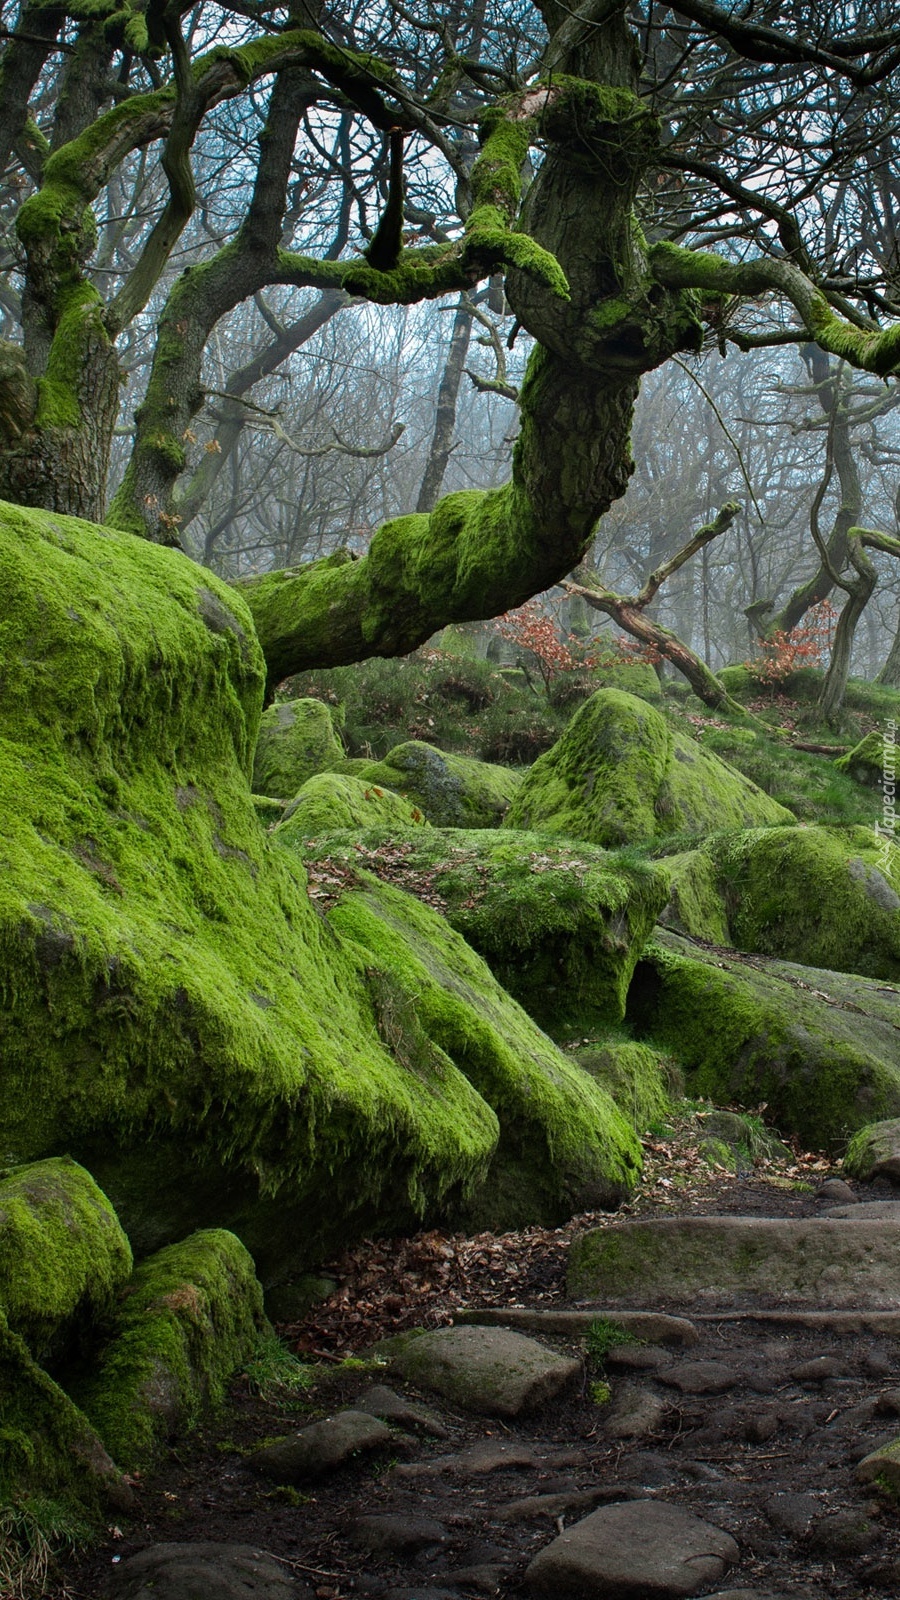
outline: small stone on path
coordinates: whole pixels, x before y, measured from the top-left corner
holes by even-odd
[[[789,1371],[789,1378],[800,1383],[818,1383],[833,1379],[843,1378],[847,1375],[847,1365],[833,1357],[822,1355],[795,1365]]]
[[[448,1538],[447,1530],[438,1522],[430,1518],[387,1513],[366,1515],[358,1518],[351,1526],[350,1533],[354,1543],[373,1553],[413,1553],[446,1543]]]
[[[281,1483],[314,1480],[339,1468],[359,1453],[371,1451],[388,1445],[394,1437],[384,1423],[375,1418],[354,1410],[346,1410],[306,1428],[256,1452],[249,1459],[248,1466]]]
[[[604,1432],[609,1438],[625,1440],[646,1438],[658,1433],[668,1407],[666,1401],[641,1386],[626,1381],[615,1387],[611,1403],[602,1416]]]
[[[740,1381],[740,1375],[724,1363],[711,1360],[679,1364],[656,1374],[660,1382],[685,1394],[699,1395],[723,1393],[732,1388]]]
[[[468,1324],[425,1332],[415,1331],[386,1340],[377,1349],[407,1381],[442,1395],[449,1402],[471,1412],[512,1418],[534,1411],[552,1399],[582,1374],[582,1363],[576,1358],[561,1355],[535,1340],[505,1328]]]
[[[821,1514],[822,1508],[821,1504],[813,1495],[796,1492],[788,1492],[775,1495],[764,1506],[765,1513],[772,1525],[780,1531],[798,1539],[805,1537],[816,1517]]]
[[[856,1194],[849,1184],[845,1180],[838,1178],[831,1178],[824,1181],[816,1190],[815,1199],[819,1201],[832,1201],[838,1204],[851,1205],[860,1203]]]
[[[288,1569],[266,1552],[249,1545],[210,1541],[193,1543],[168,1542],[151,1545],[123,1561],[116,1568],[110,1588],[114,1600],[195,1600],[198,1595],[214,1596],[216,1600],[299,1600],[300,1595],[311,1593],[304,1585],[296,1585]]]
[[[738,1546],[730,1535],[679,1506],[649,1499],[603,1507],[561,1534],[532,1561],[526,1572],[526,1583],[536,1593],[558,1599],[563,1594],[570,1600],[675,1600],[682,1596],[694,1596],[722,1577],[727,1567],[739,1558]]]
[[[354,1409],[406,1428],[414,1428],[440,1439],[450,1438],[450,1432],[435,1414],[426,1408],[414,1405],[385,1385],[373,1385],[356,1399]]]

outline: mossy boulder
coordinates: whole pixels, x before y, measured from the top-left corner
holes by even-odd
[[[555,746],[533,764],[504,820],[503,826],[572,836],[610,847],[681,833],[703,834],[713,828],[754,826],[793,822],[792,814],[772,800],[750,780],[672,726],[662,713],[644,701],[617,690],[600,690],[581,707]]]
[[[591,671],[591,680],[596,688],[614,688],[646,700],[657,701],[662,698],[663,688],[657,673],[648,662],[614,660],[600,661]]]
[[[0,1506],[32,1496],[52,1497],[96,1516],[113,1508],[121,1509],[131,1498],[128,1487],[87,1418],[55,1381],[36,1363],[23,1339],[10,1329],[4,1313],[0,1309]]]
[[[764,1102],[776,1126],[816,1147],[837,1143],[868,1121],[900,1114],[900,1056],[897,1027],[900,990],[871,980],[718,949],[707,951],[675,934],[659,930],[637,965],[629,994],[628,1015],[637,1035],[648,1035],[673,1054],[686,1073],[688,1091],[720,1103],[755,1107]]]
[[[251,1256],[234,1235],[224,1230],[204,1230],[143,1260],[138,1266],[124,1296],[108,1342],[93,1363],[91,1376],[73,1391],[113,1458],[128,1471],[145,1466],[160,1441],[193,1426],[205,1406],[219,1402],[234,1371],[251,1356],[266,1325],[261,1289]]]
[[[512,769],[442,751],[424,742],[411,740],[397,746],[380,762],[352,762],[352,774],[368,785],[374,785],[395,791],[421,810],[432,824],[443,827],[483,828],[500,826],[523,780],[522,774]]]
[[[848,752],[836,759],[835,765],[838,770],[847,774],[856,781],[867,786],[876,787],[882,783],[888,764],[895,766],[896,762],[895,747],[887,741],[884,732],[876,730],[868,734]]]
[[[900,1118],[876,1121],[858,1130],[850,1141],[843,1160],[843,1169],[847,1175],[868,1182],[877,1177],[885,1177],[893,1183],[900,1183]]]
[[[804,825],[714,834],[699,849],[669,857],[658,863],[670,882],[670,899],[660,919],[663,924],[691,936],[747,952],[771,955],[810,966],[893,980],[900,979],[900,852],[867,828],[830,828]]]
[[[805,965],[896,981],[900,977],[900,853],[866,828],[834,829],[804,826],[751,831],[712,841],[709,847],[726,900],[730,940],[738,949],[776,956]]]
[[[289,799],[296,794],[309,777],[332,767],[344,758],[344,750],[335,732],[331,714],[327,706],[318,699],[302,698],[274,704],[265,711],[260,719],[253,766],[253,787],[258,794]]]
[[[570,1035],[622,1019],[633,967],[666,897],[665,877],[655,867],[641,862],[621,862],[613,855],[587,845],[572,846],[540,835],[491,830],[428,829],[403,839],[384,832],[338,835],[307,843],[304,858],[324,871],[329,861],[362,867],[436,908],[486,961],[497,978],[542,1027],[555,1036]],[[287,840],[290,830],[285,826],[278,835]]]
[[[465,1072],[490,1087],[495,1046],[479,1050],[486,1028],[475,1014],[456,1059],[409,1067],[405,1046],[394,1051],[371,959],[325,924],[308,897],[301,866],[258,822],[248,781],[266,673],[249,615],[238,595],[180,553],[76,519],[0,506],[0,628],[4,689],[0,709],[0,805],[4,818],[0,896],[0,1109],[6,1161],[25,1164],[65,1150],[90,1171],[115,1208],[138,1256],[207,1226],[226,1226],[240,1235],[268,1282],[310,1265],[364,1232],[409,1226],[477,1187],[489,1169],[498,1139],[498,1117]],[[520,1012],[511,999],[496,1000],[491,1033],[514,1079]],[[558,1077],[555,1052],[545,1057],[561,1122],[570,1092],[577,1124],[586,1100],[579,1073]],[[546,1181],[580,1201],[563,1140],[561,1170]],[[604,1161],[602,1140],[586,1166],[587,1190]],[[629,1164],[613,1138],[609,1174]],[[548,1127],[543,1158],[556,1135]]]
[[[556,1047],[496,981],[486,964],[435,909],[361,871],[358,887],[346,890],[328,913],[329,924],[357,948],[375,999],[379,1030],[412,1077],[438,1083],[454,1069],[464,1074],[499,1125],[497,1146],[482,1182],[471,1193],[458,1193],[454,1213],[472,1225],[498,1227],[520,1226],[528,1218],[554,1222],[577,1210],[617,1204],[633,1186],[642,1161],[633,1130],[607,1094]]]
[[[318,774],[307,780],[285,810],[279,829],[281,840],[318,838],[342,830],[360,830],[383,828],[402,834],[428,825],[423,812],[408,800],[393,791],[351,775],[330,772]]]
[[[669,1110],[672,1095],[682,1087],[678,1070],[672,1059],[650,1045],[634,1040],[611,1040],[577,1048],[573,1054],[580,1067],[604,1087],[620,1110],[639,1133],[645,1132],[649,1124],[665,1116]]]
[[[0,1179],[0,1302],[11,1328],[22,1336],[37,1359],[62,1353],[66,1345],[109,1312],[116,1294],[130,1276],[132,1261],[131,1247],[108,1200],[87,1172],[70,1159],[59,1157],[15,1168]]]

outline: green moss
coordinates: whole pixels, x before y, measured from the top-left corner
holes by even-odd
[[[734,769],[673,728],[659,711],[634,697],[616,690],[600,690],[580,708],[555,747],[533,765],[508,813],[503,826],[534,829],[582,838],[601,845],[614,846],[682,832],[701,833],[712,827],[776,823],[793,819]]]
[[[429,822],[442,827],[495,827],[500,825],[522,782],[521,773],[443,751],[421,741],[409,741],[392,749],[382,761],[354,765],[354,775],[366,784],[392,789],[422,811]]]
[[[224,1230],[206,1230],[150,1256],[138,1266],[124,1296],[109,1342],[96,1360],[90,1378],[75,1387],[75,1394],[108,1450],[122,1467],[131,1470],[145,1465],[161,1441],[194,1425],[204,1407],[221,1402],[228,1379],[252,1355],[267,1327],[263,1314],[262,1290],[256,1278],[252,1258],[234,1235]]]
[[[450,923],[487,962],[497,980],[554,1037],[566,1037],[622,1019],[632,970],[666,896],[665,877],[644,863],[627,863],[589,846],[571,848],[539,835],[476,830],[411,831],[407,826],[399,843],[395,832],[372,832],[311,840],[304,853],[327,874],[329,861],[359,867],[439,908]]]
[[[85,353],[91,342],[109,343],[103,324],[103,306],[99,294],[92,284],[83,283],[65,292],[58,310],[58,319],[49,354],[45,374],[37,381],[37,406],[35,420],[38,427],[77,427],[82,420],[79,395],[83,378]]]
[[[253,781],[255,790],[262,794],[279,796],[288,800],[296,795],[308,778],[333,766],[344,759],[344,750],[336,734],[328,708],[315,698],[276,703],[268,709],[261,718],[254,760]]]
[[[651,1124],[664,1118],[670,1110],[673,1075],[672,1063],[655,1048],[634,1040],[612,1040],[582,1047],[573,1053],[580,1067],[602,1085],[639,1134],[644,1133]]]
[[[4,1313],[0,1310],[0,1508],[33,1494],[58,1496],[97,1519],[115,1498],[121,1505],[127,1494],[119,1473],[84,1414],[70,1398],[34,1360],[23,1340],[9,1328]]]
[[[875,1122],[858,1129],[850,1140],[842,1162],[844,1173],[867,1183],[876,1175],[876,1168],[890,1162],[892,1166],[896,1164],[896,1153],[900,1136],[900,1119],[890,1119]]]
[[[12,1329],[23,1336],[34,1354],[43,1359],[50,1351],[57,1355],[81,1324],[97,1321],[109,1311],[115,1294],[131,1273],[131,1249],[111,1206],[88,1173],[68,1158],[59,1157],[15,1169],[0,1179],[0,1301]]]
[[[0,804],[6,822],[0,850],[0,1112],[7,1158],[24,1163],[64,1148],[93,1172],[140,1254],[202,1225],[226,1224],[239,1233],[268,1277],[316,1262],[340,1244],[375,1227],[403,1227],[476,1180],[498,1138],[493,1114],[455,1068],[426,1082],[410,1072],[385,1048],[365,974],[308,901],[300,867],[270,841],[255,817],[247,778],[262,700],[263,662],[240,598],[177,552],[68,518],[3,506],[0,510],[0,641],[5,676],[0,718]]]
[[[891,753],[890,764],[895,765],[894,746],[888,742],[884,731],[873,731],[866,735],[855,747],[835,761],[836,768],[860,783],[872,786],[881,786]]]
[[[461,1071],[499,1120],[499,1142],[485,1181],[459,1208],[472,1224],[515,1227],[529,1215],[550,1222],[577,1210],[613,1203],[631,1188],[639,1168],[641,1153],[633,1132],[605,1092],[555,1047],[498,984],[483,961],[436,911],[394,888],[362,874],[360,888],[344,895],[329,913],[330,924],[358,947],[361,964],[394,996],[389,1023],[406,1042],[410,1074],[431,1078],[441,1060]]]
[[[279,843],[314,839],[346,829],[363,830],[374,828],[388,828],[401,835],[429,826],[421,810],[398,794],[350,775],[333,773],[320,773],[307,780],[284,812],[284,819],[278,826]]]
[[[741,950],[764,953],[811,966],[897,981],[900,971],[900,853],[866,829],[800,828],[758,830],[718,839],[709,846],[727,902],[731,941]]]
[[[756,1107],[765,1101],[775,1126],[806,1141],[808,1149],[835,1143],[872,1118],[900,1114],[900,1063],[898,1059],[896,1020],[899,992],[870,980],[718,950],[707,952],[673,934],[659,932],[636,967],[628,1002],[628,1016],[638,1036],[649,1035],[672,1053],[687,1074],[688,1091],[718,1103]]]
[[[670,898],[660,920],[667,926],[696,938],[727,946],[733,942],[729,927],[725,892],[712,856],[706,847],[665,857],[658,864],[669,880]]]

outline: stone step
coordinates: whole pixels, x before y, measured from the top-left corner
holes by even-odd
[[[702,1215],[616,1222],[586,1232],[574,1240],[569,1252],[568,1291],[573,1300],[601,1300],[606,1306],[702,1306],[785,1310],[798,1306],[859,1310],[900,1308],[900,1221],[886,1218],[823,1218],[784,1219]]]

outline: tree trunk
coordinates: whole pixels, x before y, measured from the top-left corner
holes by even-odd
[[[875,681],[880,684],[894,688],[900,688],[900,618],[898,618],[898,624],[888,656]]]
[[[836,720],[842,705],[849,675],[854,637],[859,620],[876,586],[878,573],[864,550],[859,536],[860,530],[853,528],[848,531],[847,555],[857,574],[856,580],[843,579],[842,586],[847,590],[847,597],[837,623],[831,657],[818,704],[825,722],[831,723]]]
[[[474,316],[463,299],[455,314],[449,348],[439,388],[435,423],[428,458],[417,501],[416,511],[421,513],[433,511],[442,486],[453,441],[460,384],[466,362]]]

